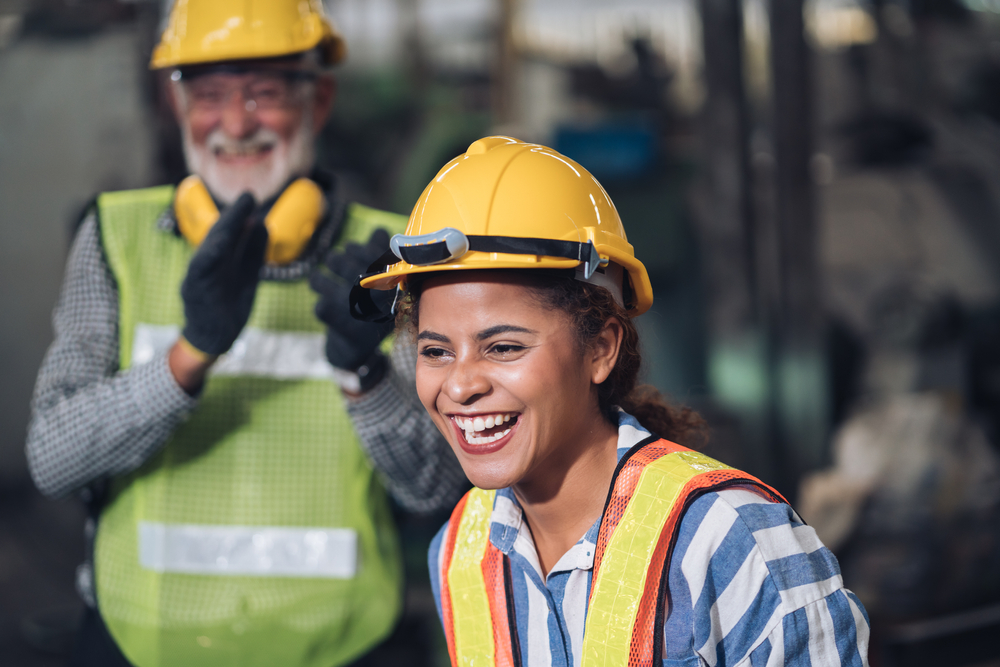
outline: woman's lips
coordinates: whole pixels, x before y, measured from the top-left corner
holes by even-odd
[[[458,422],[460,418],[452,417],[450,421],[457,440],[462,450],[469,454],[476,455],[481,455],[493,453],[503,448],[511,439],[514,435],[520,423],[520,418],[516,419],[505,435],[489,443],[475,444],[469,442],[466,436],[466,431],[460,426]]]

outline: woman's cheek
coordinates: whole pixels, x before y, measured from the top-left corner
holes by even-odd
[[[428,368],[419,361],[417,363],[415,382],[418,397],[426,411],[434,418],[436,411],[436,397],[441,384],[435,382],[433,370]]]

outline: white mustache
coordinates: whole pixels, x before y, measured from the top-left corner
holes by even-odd
[[[275,131],[261,126],[252,136],[238,139],[231,137],[218,128],[212,131],[206,140],[206,147],[213,155],[245,155],[254,154],[274,147],[281,141],[280,137]]]
[[[191,135],[190,124],[182,124],[184,152],[189,171],[200,176],[213,194],[221,203],[232,204],[243,191],[250,191],[259,203],[277,194],[292,177],[307,174],[313,165],[315,157],[314,147],[315,133],[312,129],[311,114],[307,111],[291,139],[284,139],[274,130],[261,126],[250,137],[234,138],[226,135],[221,128],[214,128],[201,145],[196,145]],[[261,160],[247,164],[223,162],[220,158],[225,155],[252,155],[270,149]]]

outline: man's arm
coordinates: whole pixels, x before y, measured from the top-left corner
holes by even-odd
[[[93,213],[84,220],[71,250],[60,296],[52,319],[56,336],[42,364],[35,389],[26,450],[32,476],[39,489],[48,496],[64,496],[91,483],[134,470],[155,453],[198,402],[178,385],[169,367],[166,354],[158,356],[146,364],[119,372],[117,285],[102,254],[96,217]]]
[[[463,471],[447,442],[434,424],[417,397],[415,386],[415,345],[409,337],[399,334],[394,345],[390,367],[385,378],[369,391],[347,401],[347,407],[363,447],[392,495],[406,510],[419,513],[428,513],[443,509],[450,509],[469,485]]]

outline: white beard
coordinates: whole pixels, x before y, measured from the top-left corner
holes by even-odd
[[[259,203],[277,195],[293,177],[306,175],[313,166],[315,158],[315,134],[310,113],[306,111],[295,134],[286,142],[272,129],[261,127],[252,136],[242,139],[233,139],[217,128],[211,132],[202,146],[196,146],[186,123],[182,123],[183,147],[188,170],[200,177],[213,195],[224,205],[232,204],[243,192],[249,191]],[[250,153],[270,146],[271,151],[267,159],[255,165],[234,165],[221,163],[217,153]]]

